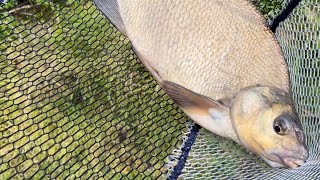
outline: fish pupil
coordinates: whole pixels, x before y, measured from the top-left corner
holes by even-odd
[[[288,124],[287,120],[280,116],[275,119],[273,127],[275,132],[280,135],[284,135],[288,133],[287,128],[288,130]]]
[[[276,133],[280,133],[281,131],[281,127],[279,125],[275,125],[274,128],[274,129]]]

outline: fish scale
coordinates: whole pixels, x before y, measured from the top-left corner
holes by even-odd
[[[157,70],[163,80],[171,81],[179,84],[195,92],[205,95],[214,99],[218,99],[230,97],[243,88],[254,85],[274,86],[288,91],[289,87],[289,83],[287,71],[287,66],[278,45],[270,31],[265,27],[265,22],[252,5],[243,1],[196,1],[192,0],[160,1],[155,0],[150,1],[146,4],[136,0],[123,0],[119,2],[119,9],[128,36],[136,50],[153,67]]]

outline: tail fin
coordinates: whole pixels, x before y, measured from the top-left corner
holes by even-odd
[[[122,34],[126,35],[126,29],[120,14],[119,9],[118,0],[94,0],[94,2],[96,6],[111,22]]]

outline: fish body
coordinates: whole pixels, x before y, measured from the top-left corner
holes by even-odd
[[[94,0],[101,10],[119,30],[129,38],[137,55],[163,88],[176,103],[196,122],[213,133],[232,139],[262,157],[269,164],[276,167],[280,166],[295,167],[302,164],[308,156],[306,147],[304,143],[301,125],[297,118],[290,96],[288,70],[287,65],[278,44],[273,35],[267,27],[263,18],[250,2],[243,0],[149,0]]]
[[[265,25],[265,22],[259,13],[252,5],[245,1],[233,0],[210,0],[206,1],[200,0],[187,0],[163,1],[153,0],[149,1],[127,0],[118,1],[119,12],[121,15],[126,36],[130,39],[135,49],[152,67],[158,71],[162,79],[176,83],[197,93],[216,99],[230,97],[243,88],[254,85],[274,86],[289,91],[289,86],[288,69],[279,47],[272,34]],[[176,69],[184,69],[179,71]]]

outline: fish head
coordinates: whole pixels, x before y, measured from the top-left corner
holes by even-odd
[[[308,156],[308,151],[305,142],[301,124],[292,102],[289,94],[277,88],[269,87],[249,87],[239,92],[233,100],[230,113],[234,129],[242,145],[262,158],[272,167],[282,167],[295,168],[304,164]]]

